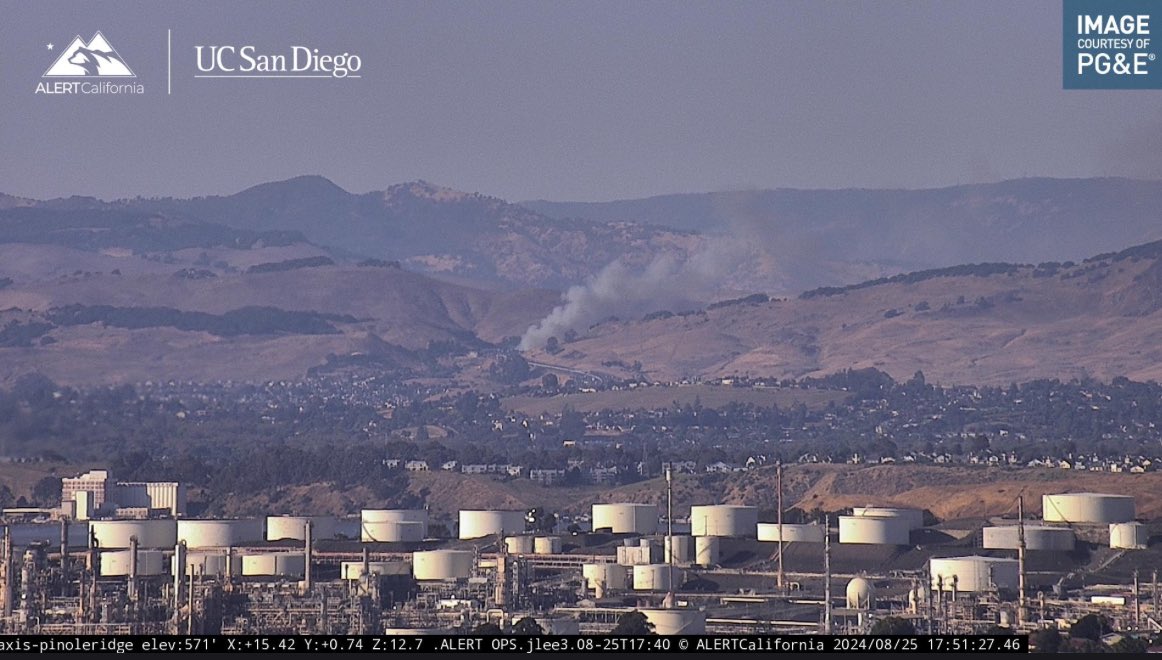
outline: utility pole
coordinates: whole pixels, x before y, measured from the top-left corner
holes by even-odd
[[[780,459],[776,467],[777,503],[778,547],[777,585],[781,593],[784,592],[784,567],[783,552],[784,546],[783,507],[782,467]]]
[[[832,632],[832,597],[831,574],[830,515],[825,515],[825,543],[824,564],[825,582],[824,589],[825,593],[824,622],[824,634],[829,636]]]
[[[1024,626],[1027,617],[1026,608],[1026,544],[1024,523],[1023,500],[1023,496],[1018,496],[1018,548],[1019,570],[1019,585],[1017,621],[1019,626]]]

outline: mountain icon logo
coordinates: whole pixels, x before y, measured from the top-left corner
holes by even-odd
[[[99,30],[86,44],[79,35],[75,37],[42,77],[136,77],[121,57]]]

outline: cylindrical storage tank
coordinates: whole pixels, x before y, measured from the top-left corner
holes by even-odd
[[[183,570],[176,566],[177,556],[171,557],[171,572],[182,570],[182,575],[202,575],[212,577],[219,577],[228,574],[228,555],[224,553],[206,552],[191,552],[186,554],[186,565]]]
[[[305,553],[297,552],[280,552],[276,553],[252,554],[242,556],[242,576],[271,576],[300,578],[305,575]]]
[[[1067,527],[1056,527],[1041,525],[1024,525],[1025,546],[1027,550],[1043,550],[1070,551],[1074,550],[1075,538],[1073,530]],[[983,532],[983,547],[987,549],[1019,549],[1019,528],[1015,525],[1004,526],[984,527]]]
[[[786,523],[782,524],[783,539],[784,543],[794,542],[823,543],[825,539],[825,531],[822,525],[814,524],[791,524]],[[757,523],[757,537],[759,541],[779,542],[779,525],[775,523]]]
[[[706,536],[701,537],[695,537],[695,562],[698,566],[709,567],[717,565],[719,561],[720,553],[720,537]]]
[[[849,581],[845,592],[847,608],[869,610],[875,608],[875,592],[874,587],[870,581],[861,577],[856,577]]]
[[[90,532],[95,536],[98,547],[108,549],[130,547],[130,538],[136,536],[139,548],[163,548],[172,549],[177,543],[177,521],[167,520],[124,520],[90,521]]]
[[[534,550],[534,537],[530,536],[512,536],[505,539],[506,550],[510,554],[531,554]]]
[[[427,510],[385,509],[363,509],[361,513],[361,522],[364,526],[370,523],[395,522],[416,522],[421,523],[422,537],[427,538],[429,518]]]
[[[336,536],[338,529],[338,520],[332,516],[267,516],[266,521],[266,540],[270,541],[289,540],[305,541],[305,526],[308,521],[312,523],[312,540],[332,539]]]
[[[459,510],[459,539],[464,540],[482,538],[495,535],[519,534],[525,530],[525,513],[520,511],[482,510]]]
[[[367,543],[375,542],[388,543],[410,542],[414,543],[424,541],[426,525],[418,521],[373,521],[361,523],[361,541]]]
[[[412,564],[414,577],[418,580],[437,580],[460,579],[468,578],[472,575],[474,557],[471,551],[440,549],[442,550],[420,551],[414,552]]]
[[[99,574],[104,577],[113,576],[129,576],[133,552],[128,550],[102,551],[99,556]],[[167,564],[164,553],[159,550],[145,550],[139,549],[137,553],[137,576],[154,576],[166,574]]]
[[[593,504],[592,509],[592,527],[595,532],[605,528],[616,534],[633,534],[646,535],[656,533],[658,528],[658,511],[656,506],[651,504],[621,503],[612,504]]]
[[[600,585],[606,590],[625,590],[629,583],[629,572],[627,567],[612,563],[605,563],[601,564],[586,564],[581,568],[589,589],[596,589]]]
[[[649,564],[632,566],[633,582],[633,590],[638,591],[668,591],[684,582],[684,573],[682,569],[665,564]]]
[[[1133,498],[1129,496],[1094,493],[1068,493],[1062,494],[1044,495],[1042,499],[1043,521],[1050,522],[1106,524],[1134,521],[1135,507]]]
[[[1144,549],[1148,547],[1149,535],[1146,525],[1136,522],[1127,522],[1125,523],[1114,523],[1109,526],[1110,536],[1110,547],[1124,549]]]
[[[924,525],[924,516],[922,510],[911,508],[889,507],[866,506],[864,507],[853,507],[852,516],[857,517],[888,518],[900,518],[908,521],[909,531],[915,529],[921,529]]]
[[[694,557],[692,537],[688,536],[668,536],[664,538],[663,555],[663,560],[665,563],[688,564],[693,562]]]
[[[970,556],[965,557],[931,558],[929,568],[933,591],[941,588],[946,592],[951,592],[953,588],[953,578],[956,578],[955,584],[957,592],[986,592],[995,587],[1002,589],[1014,589],[1018,587],[1019,563],[1017,559]]]
[[[188,548],[209,548],[239,546],[263,541],[263,521],[259,519],[231,520],[192,520],[184,519],[177,522],[177,534],[179,542],[184,540]]]
[[[653,624],[655,635],[700,635],[706,633],[706,613],[700,610],[677,608],[673,609],[652,609],[640,610],[649,623]]]
[[[701,536],[732,537],[755,537],[758,521],[758,511],[756,507],[727,505],[696,505],[691,507],[690,519],[691,527],[691,534],[696,537]]]
[[[534,552],[539,555],[560,554],[562,551],[562,541],[560,537],[536,537],[534,543]]]
[[[839,542],[843,544],[854,543],[897,545],[905,545],[909,543],[910,526],[911,521],[905,518],[887,517],[839,516]]]
[[[367,563],[370,575],[407,575],[412,573],[411,565],[405,561],[375,561]],[[343,561],[341,565],[340,577],[344,580],[359,580],[363,575],[363,561]]]

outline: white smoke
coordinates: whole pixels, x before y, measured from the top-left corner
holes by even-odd
[[[551,336],[561,338],[569,330],[581,333],[597,322],[613,317],[636,319],[651,312],[663,310],[675,312],[698,308],[712,299],[726,278],[747,252],[747,247],[738,241],[726,238],[713,238],[686,258],[666,253],[655,258],[643,269],[635,270],[620,260],[612,262],[587,280],[585,284],[572,286],[564,294],[562,303],[524,333],[519,348],[525,350],[543,347]]]

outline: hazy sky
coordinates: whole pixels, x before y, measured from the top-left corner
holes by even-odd
[[[385,2],[61,2],[0,0],[0,191],[39,198],[75,194],[103,197],[222,194],[300,174],[320,174],[357,193],[417,178],[512,199],[600,200],[670,193],[760,187],[928,187],[1026,176],[1162,178],[1162,91],[1062,91],[1061,1],[675,1]],[[286,53],[294,44],[359,54],[362,79],[258,80],[195,79],[194,45],[254,44],[259,52]],[[79,33],[85,40],[100,29],[146,87],[144,96],[68,96],[34,95],[34,88],[61,48]],[[166,95],[166,28],[173,30],[173,94]]]

